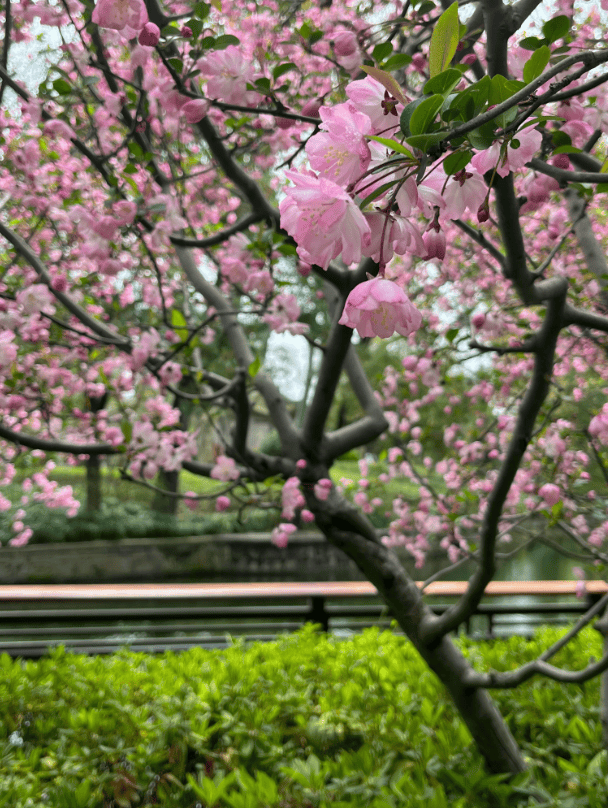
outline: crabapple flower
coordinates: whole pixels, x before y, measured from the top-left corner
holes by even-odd
[[[291,477],[285,483],[281,492],[282,504],[281,518],[286,519],[293,519],[296,514],[296,510],[305,506],[305,500],[300,489],[300,480],[296,477]]]
[[[316,498],[321,501],[325,501],[328,499],[331,489],[333,485],[332,481],[328,478],[322,478],[315,484],[314,489],[314,493]]]
[[[433,222],[428,228],[423,237],[423,241],[427,251],[425,258],[429,260],[436,258],[441,261],[445,258],[446,250],[446,238],[445,234],[437,222]]]
[[[339,323],[352,328],[356,328],[361,337],[379,336],[385,338],[389,337],[396,331],[401,335],[406,336],[416,331],[421,326],[422,316],[397,284],[384,278],[375,278],[357,285],[349,294]]]
[[[145,46],[154,47],[160,42],[160,30],[158,26],[151,22],[147,22],[143,27],[139,34],[138,41],[140,45]]]
[[[362,253],[362,244],[371,241],[370,227],[361,211],[346,191],[335,183],[322,177],[286,170],[287,177],[294,183],[286,189],[286,195],[280,204],[281,225],[296,242],[298,254],[302,260],[326,269],[330,261],[341,254],[345,264],[351,264],[360,260]]]
[[[210,473],[210,477],[225,482],[238,479],[240,473],[233,459],[223,455],[219,455],[216,459],[216,463]]]
[[[337,62],[347,71],[355,71],[362,63],[363,59],[358,44],[356,36],[353,32],[347,31],[341,31],[334,37],[333,46]]]
[[[321,128],[325,130],[309,139],[305,149],[311,166],[323,176],[344,187],[357,180],[367,169],[371,160],[371,151],[364,136],[371,133],[371,122],[368,116],[358,111],[352,103],[348,102],[330,108],[322,107],[319,114],[323,122]]]
[[[542,485],[538,492],[539,496],[543,499],[548,506],[552,506],[558,503],[562,497],[559,487],[554,484],[549,483]]]
[[[602,445],[608,445],[608,403],[603,405],[603,407],[600,413],[592,418],[589,425],[589,434],[598,440]]]
[[[53,295],[45,284],[34,284],[20,291],[16,295],[16,302],[22,309],[23,314],[28,315],[40,312],[51,314],[55,311]]]
[[[236,46],[230,45],[223,50],[214,51],[197,62],[197,66],[203,74],[209,76],[206,87],[206,96],[232,104],[240,105],[248,103],[250,93],[247,92],[247,83],[253,81],[253,71],[250,63]]]
[[[92,14],[92,21],[100,27],[121,31],[127,27],[137,31],[143,28],[148,19],[147,11],[143,0],[98,0]]]
[[[373,133],[386,132],[387,127],[397,127],[400,113],[404,106],[390,97],[382,84],[369,76],[363,79],[351,82],[346,88],[346,93],[348,97],[356,106],[358,110],[370,118]]]
[[[271,532],[271,540],[277,547],[282,549],[286,547],[288,543],[290,535],[296,531],[296,526],[288,523],[282,523]]]
[[[0,369],[8,369],[16,359],[18,350],[16,345],[13,341],[15,334],[12,330],[4,330],[0,332]]]
[[[207,114],[210,106],[208,101],[204,99],[193,99],[183,104],[180,111],[184,116],[187,122],[191,124],[200,122]]]
[[[524,167],[539,149],[542,143],[542,134],[535,129],[529,128],[518,131],[502,151],[500,142],[495,142],[489,149],[475,154],[471,161],[471,165],[481,174],[491,171],[496,167],[496,171],[501,177],[505,177],[511,172]]]
[[[221,495],[217,497],[215,505],[215,510],[218,512],[222,512],[226,510],[230,507],[231,503],[228,497],[224,495]]]

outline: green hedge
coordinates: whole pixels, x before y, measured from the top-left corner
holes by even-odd
[[[275,643],[231,647],[224,651],[195,650],[152,656],[124,651],[109,657],[72,656],[60,649],[42,661],[19,662],[0,656],[0,748],[3,774],[0,780],[0,804],[20,808],[123,808],[158,805],[168,808],[344,808],[349,805],[377,808],[539,805],[530,795],[532,777],[542,805],[564,808],[604,808],[608,802],[608,768],[598,720],[599,681],[570,687],[537,678],[515,691],[496,692],[496,699],[532,768],[508,784],[504,777],[488,776],[466,729],[435,678],[405,639],[373,629],[343,641],[320,634],[308,627]],[[531,643],[519,637],[486,645],[463,640],[464,651],[481,667],[503,669],[532,658],[559,634],[547,629]],[[555,661],[575,669],[602,652],[598,634],[589,629]]]
[[[172,516],[153,511],[149,506],[116,502],[104,503],[99,512],[87,512],[83,510],[74,517],[68,517],[64,511],[50,509],[36,503],[29,508],[25,521],[34,531],[29,544],[72,542],[134,538],[178,537],[224,533],[268,532],[277,525],[277,513],[266,510],[248,510],[242,522],[238,513],[233,512]],[[12,534],[9,517],[0,513],[0,536],[7,540]]]

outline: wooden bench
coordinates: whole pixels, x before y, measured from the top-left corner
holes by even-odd
[[[193,646],[224,647],[235,637],[242,636],[249,640],[268,640],[285,631],[293,631],[307,622],[319,623],[325,631],[349,633],[371,625],[390,625],[390,615],[371,583],[364,581],[345,582],[265,583],[25,585],[0,585],[0,653],[27,658],[40,657],[51,647],[60,644],[75,651],[93,654],[110,653],[126,645],[133,649],[148,652],[185,649]],[[576,581],[492,581],[486,589],[485,598],[475,613],[486,615],[488,622],[487,636],[493,636],[497,615],[532,614],[549,616],[581,614],[608,589],[604,581],[587,581],[585,598],[575,599]],[[448,607],[446,600],[462,595],[467,583],[436,581],[425,589],[434,609],[440,613]],[[542,596],[544,600],[529,603],[495,602],[496,598],[511,598],[515,596]],[[547,597],[560,598],[558,602],[544,602]]]

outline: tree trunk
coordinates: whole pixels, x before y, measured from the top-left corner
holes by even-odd
[[[170,515],[176,515],[178,507],[179,499],[177,496],[171,496],[160,491],[156,491],[153,498],[152,507],[157,512]],[[179,485],[179,472],[175,471],[166,471],[162,469],[158,473],[157,483],[158,487],[170,493],[177,493]]]
[[[93,455],[88,457],[85,463],[86,475],[86,507],[87,511],[99,511],[102,503],[102,489],[101,458],[99,455]]]
[[[319,505],[329,505],[314,501],[317,524],[330,542],[344,551],[358,566],[379,591],[401,628],[415,646],[428,665],[447,689],[491,772],[516,774],[525,770],[526,766],[520,749],[490,695],[485,689],[466,687],[465,682],[472,668],[448,636],[444,637],[433,648],[423,643],[420,630],[423,621],[432,618],[432,611],[424,602],[416,584],[407,574],[395,553],[384,545],[364,535],[369,530],[357,531],[343,506],[350,509],[343,500],[338,512],[330,506],[319,513]]]

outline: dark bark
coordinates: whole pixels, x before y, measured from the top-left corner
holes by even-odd
[[[395,553],[378,541],[370,540],[368,530],[366,536],[349,528],[351,506],[334,493],[324,504],[311,497],[307,506],[314,509],[317,523],[329,541],[344,551],[357,565],[378,590],[399,625],[428,665],[448,691],[491,772],[516,774],[526,770],[526,765],[517,743],[487,690],[480,687],[468,687],[465,683],[473,670],[449,636],[444,636],[432,646],[424,642],[422,628],[436,618],[424,601],[415,582],[408,576]]]

